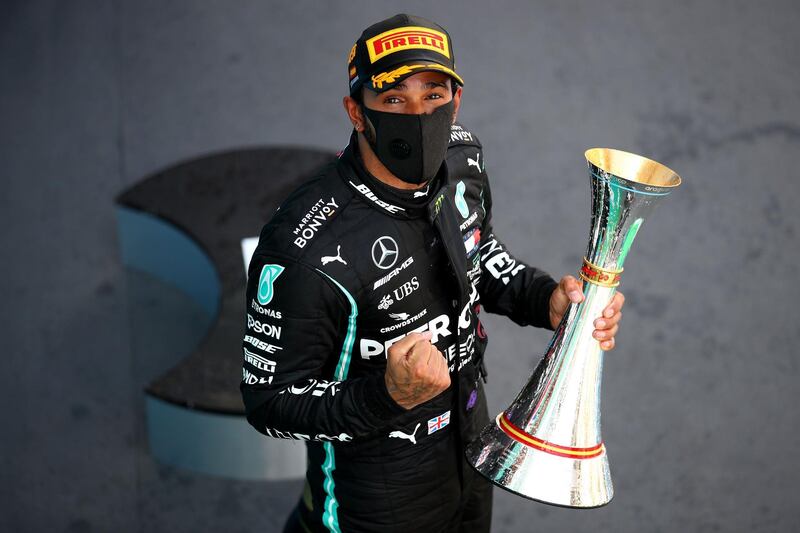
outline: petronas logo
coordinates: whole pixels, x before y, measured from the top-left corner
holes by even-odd
[[[456,193],[454,198],[456,207],[463,218],[468,218],[469,214],[469,209],[464,197],[465,189],[465,185],[463,181],[459,181],[456,187]]]
[[[274,264],[266,264],[262,269],[260,276],[257,297],[259,304],[266,305],[270,303],[273,298],[274,293],[273,288],[273,284],[280,274],[284,271],[284,267]]]

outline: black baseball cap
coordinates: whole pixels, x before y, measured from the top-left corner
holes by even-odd
[[[412,74],[424,71],[438,71],[446,73],[462,86],[464,82],[456,72],[451,39],[446,30],[437,24],[424,18],[403,14],[399,14],[372,25],[363,32],[351,49],[348,60],[349,83],[351,96],[357,93],[362,86],[380,93],[390,89]]]

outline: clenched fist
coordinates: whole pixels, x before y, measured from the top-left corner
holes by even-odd
[[[433,398],[448,388],[451,382],[446,358],[430,341],[432,337],[431,331],[423,333],[411,333],[394,344],[388,349],[385,382],[389,393],[395,402],[406,409],[410,409]]]

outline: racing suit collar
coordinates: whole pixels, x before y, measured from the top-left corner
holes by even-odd
[[[447,167],[444,161],[436,176],[430,181],[426,187],[416,191],[399,189],[387,185],[371,174],[364,165],[359,153],[356,133],[353,132],[348,145],[339,157],[340,174],[356,193],[365,198],[368,203],[396,218],[411,219],[427,217],[427,206],[436,195],[447,179]]]

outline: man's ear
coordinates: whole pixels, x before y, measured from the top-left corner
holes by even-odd
[[[350,96],[345,96],[343,99],[343,105],[350,121],[358,132],[364,132],[365,123],[364,118],[360,104],[355,99]]]
[[[453,123],[455,123],[457,119],[458,111],[460,107],[462,92],[463,88],[460,86],[458,86],[453,95],[454,108],[453,117]]]

